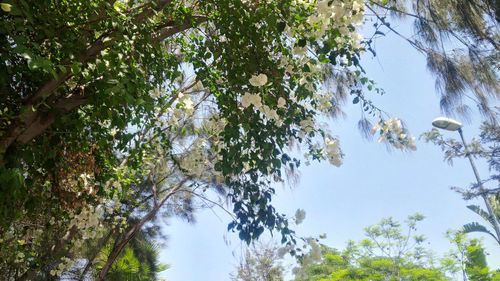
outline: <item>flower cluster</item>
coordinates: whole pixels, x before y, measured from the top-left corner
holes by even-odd
[[[101,222],[104,216],[104,210],[103,206],[99,205],[97,206],[87,205],[77,214],[73,217],[69,225],[69,228],[76,227],[81,233],[83,241],[84,240],[95,238],[98,234],[98,231],[95,231],[101,226]]]
[[[339,143],[338,139],[332,139],[328,137],[324,139],[325,148],[323,149],[325,158],[333,165],[339,168],[342,164],[342,154]]]
[[[242,96],[241,101],[241,105],[245,108],[250,107],[248,106],[252,105],[258,110],[262,107],[262,103],[260,95],[256,94],[252,94],[248,92],[247,92]]]
[[[282,126],[282,121],[276,110],[262,103],[262,100],[259,94],[253,94],[246,92],[241,99],[241,104],[244,109],[250,106],[254,106],[256,110],[260,111],[263,115],[265,117],[269,120],[274,120],[278,126]],[[277,108],[285,108],[286,104],[286,100],[284,98],[280,97],[277,102]]]
[[[257,75],[252,75],[252,76],[249,80],[249,82],[252,86],[257,87],[261,87],[265,85],[267,83],[268,79],[266,75],[264,74],[259,74]]]
[[[364,0],[332,0],[309,1],[297,0],[296,5],[308,7],[313,7],[315,11],[308,19],[308,23],[316,28],[314,32],[309,34],[315,38],[320,39],[324,37],[327,31],[334,29],[338,31],[341,35],[335,39],[339,49],[343,48],[350,45],[355,49],[359,49],[362,36],[351,27],[360,25],[363,23],[364,15]]]
[[[75,265],[75,261],[71,260],[71,259],[66,257],[62,257],[60,263],[55,268],[50,270],[50,275],[55,276],[60,276],[64,273],[68,271],[70,269]]]
[[[394,118],[386,120],[381,119],[378,123],[373,126],[371,133],[374,134],[378,132],[380,136],[378,140],[379,143],[385,142],[400,150],[416,150],[415,138],[410,135],[407,130],[403,125],[400,119]]]

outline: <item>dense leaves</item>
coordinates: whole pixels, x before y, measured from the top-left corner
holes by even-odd
[[[290,148],[294,142],[307,151],[306,158],[328,161],[338,166],[342,157],[338,141],[314,122],[319,116],[339,111],[337,100],[345,99],[345,95],[321,92],[321,86],[328,77],[349,77],[347,86],[355,88],[359,96],[367,80],[358,64],[362,38],[355,31],[363,19],[363,1],[169,1],[20,1],[2,4],[0,31],[0,171],[2,202],[0,216],[1,254],[0,272],[9,279],[28,280],[63,274],[82,259],[95,269],[95,256],[84,251],[88,244],[104,248],[103,238],[109,237],[115,241],[100,271],[95,271],[97,280],[104,280],[123,251],[128,256],[127,244],[146,226],[160,215],[179,215],[192,221],[197,199],[206,201],[208,192],[213,191],[233,203],[234,220],[229,226],[246,242],[259,237],[265,229],[278,230],[284,242],[292,243],[294,239],[285,216],[276,211],[271,203],[274,190],[270,183],[283,181],[282,174],[294,172],[300,164]]]
[[[484,116],[492,121],[497,121],[497,116],[494,111],[494,105],[499,96],[500,92],[498,81],[499,39],[500,34],[498,29],[500,9],[497,1],[491,0],[438,0],[404,1],[386,0],[388,1],[369,1],[369,9],[378,20],[374,23],[377,36],[394,33],[426,56],[428,68],[436,79],[436,88],[441,95],[441,108],[448,115],[456,115],[469,119],[474,108],[470,108],[470,100]],[[391,17],[395,20],[402,19],[409,19],[413,20],[414,34],[407,34],[395,25],[391,25]]]

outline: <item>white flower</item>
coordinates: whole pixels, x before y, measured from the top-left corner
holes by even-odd
[[[314,121],[310,118],[308,118],[301,121],[300,122],[301,129],[306,133],[312,132],[314,129]]]
[[[306,52],[306,48],[302,47],[299,47],[297,46],[293,48],[292,53],[295,55],[299,56],[303,56]]]
[[[277,105],[278,108],[285,108],[286,106],[286,100],[284,98],[280,97],[278,100]]]
[[[160,98],[162,94],[160,90],[157,88],[156,88],[150,92],[150,96],[154,98]]]
[[[328,149],[330,149],[334,150],[338,149],[339,145],[339,143],[337,139],[335,139],[325,138],[325,144]]]
[[[352,37],[353,43],[353,47],[354,49],[358,49],[361,48],[361,41],[363,40],[363,36],[361,34],[357,33],[353,33]]]
[[[392,118],[385,122],[387,126],[389,131],[397,134],[401,134],[403,131],[403,127],[400,119],[394,118]]]
[[[259,95],[246,92],[242,97],[241,99],[241,103],[244,108],[246,108],[251,105],[254,105],[258,110],[261,106],[262,107],[261,97]]]
[[[410,137],[408,140],[408,145],[407,145],[409,149],[414,151],[417,150],[415,139],[414,137]]]
[[[269,108],[269,106],[265,105],[263,106],[262,106],[261,110],[267,118],[272,119],[278,121],[279,119],[279,117],[276,111],[276,110]]]
[[[256,75],[251,75],[253,76],[249,79],[249,83],[253,86],[258,87],[264,86],[267,82],[268,79],[266,75],[264,74],[260,74]]]
[[[299,84],[301,85],[305,85],[303,84],[307,83],[307,78],[308,77],[304,76],[299,80]]]
[[[361,11],[363,7],[363,2],[361,1],[354,1],[352,7],[353,10],[357,12]]]
[[[336,139],[325,138],[324,143],[325,141],[325,149],[324,151],[326,155],[326,157],[332,165],[338,167],[342,165],[342,157],[339,144],[339,141]]]
[[[251,105],[251,97],[253,95],[247,92],[242,96],[241,101],[241,105],[245,108],[246,108]]]
[[[192,100],[189,97],[185,96],[187,97],[183,100],[184,106],[184,108],[188,111],[193,111],[194,109],[194,104]]]
[[[331,13],[331,9],[329,5],[328,4],[329,1],[327,0],[320,0],[322,1],[318,1],[317,5],[318,13],[321,14],[325,15],[329,13]]]

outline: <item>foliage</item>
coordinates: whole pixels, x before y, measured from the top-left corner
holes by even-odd
[[[449,232],[448,235],[449,239],[455,247],[442,261],[443,265],[453,272],[462,272],[463,280],[480,281],[488,281],[499,280],[500,276],[500,271],[498,270],[494,271],[489,268],[487,264],[485,251],[479,240],[468,238],[463,232],[460,231],[456,232]]]
[[[417,223],[423,219],[422,215],[417,214],[408,218],[406,231],[404,231],[399,223],[390,218],[381,220],[378,224],[365,228],[367,238],[359,242],[350,241],[345,250],[339,251],[323,245],[318,245],[312,240],[314,246],[310,252],[302,258],[300,266],[295,269],[296,280],[306,281],[321,280],[428,280],[448,280],[444,271],[434,264],[430,251],[422,247],[424,241],[424,237],[415,233]]]
[[[424,218],[418,214],[409,217],[406,222],[408,230],[403,230],[399,223],[389,218],[381,220],[378,224],[365,228],[367,238],[359,242],[351,241],[342,252],[317,243],[312,240],[311,249],[301,260],[300,266],[295,269],[296,280],[306,281],[323,280],[458,280],[457,274],[461,274],[464,281],[468,280],[475,281],[483,280],[487,281],[496,280],[500,277],[500,271],[493,271],[487,266],[485,252],[479,240],[467,238],[466,234],[459,232],[449,232],[448,236],[453,246],[452,250],[442,258],[437,259],[430,250],[423,247],[425,240],[423,236],[415,233],[417,223]]]
[[[487,265],[485,251],[480,241],[476,239],[470,239],[461,231],[448,231],[448,238],[453,248],[442,257],[438,257],[427,247],[425,237],[417,233],[417,223],[423,219],[422,215],[416,214],[407,218],[405,227],[391,218],[382,219],[379,223],[365,228],[366,239],[356,242],[350,240],[344,250],[337,250],[320,243],[318,239],[308,238],[303,248],[308,250],[305,254],[297,256],[298,266],[293,269],[294,280],[301,281],[318,281],[379,280],[383,281],[392,280],[396,281],[405,280],[437,280],[441,281],[450,280],[492,281],[500,278],[500,270],[491,270]],[[264,278],[260,279],[259,266],[263,265],[265,268],[283,272],[283,253],[291,249],[286,247],[282,248],[266,245],[266,247],[256,247],[247,252],[243,263],[238,266],[238,280],[270,280]],[[245,279],[240,276],[250,277]]]
[[[48,275],[57,268],[58,275],[70,269],[81,259],[92,265],[96,260],[84,250],[87,244],[105,246],[100,241],[109,235],[115,240],[106,261],[95,279],[104,280],[132,240],[147,225],[163,215],[179,215],[192,221],[197,199],[218,206],[227,201],[231,203],[233,220],[227,227],[248,243],[257,238],[267,229],[281,234],[282,242],[290,245],[296,242],[286,216],[278,212],[271,203],[274,193],[273,183],[285,181],[285,175],[294,174],[301,164],[297,151],[305,151],[305,161],[325,160],[336,166],[341,166],[343,155],[339,140],[319,122],[324,116],[335,117],[341,113],[341,106],[349,97],[366,112],[359,127],[366,131],[371,127],[368,118],[375,123],[372,133],[380,136],[379,140],[401,150],[415,149],[414,140],[399,119],[392,118],[372,104],[365,93],[384,93],[366,75],[360,64],[360,52],[370,48],[370,40],[365,40],[356,32],[364,20],[365,8],[376,4],[359,0],[295,0],[273,1],[244,0],[58,1],[2,1],[0,15],[0,260],[0,274],[8,279],[29,280]],[[487,83],[494,78],[481,58],[474,66],[481,67],[476,89],[497,90]],[[211,191],[220,196],[217,202],[206,198]],[[448,87],[444,90],[460,94],[462,90]],[[483,105],[488,97],[476,94]],[[460,75],[471,86],[470,76]]]
[[[160,264],[158,261],[159,250],[158,245],[151,241],[143,233],[139,233],[127,246],[113,265],[106,278],[106,280],[114,280],[118,281],[122,280],[139,281],[153,281],[157,280],[157,273],[161,272],[167,269],[168,265]],[[110,244],[101,250],[94,268],[99,271],[105,263],[112,248]]]
[[[236,274],[232,276],[232,280],[237,281],[283,281],[285,269],[281,263],[281,260],[284,254],[278,246],[271,244],[255,243],[246,250],[244,256],[237,267]]]
[[[485,161],[488,165],[491,173],[487,179],[473,184],[467,188],[460,188],[454,187],[453,189],[458,192],[467,200],[478,197],[482,197],[486,205],[486,210],[477,205],[470,205],[466,207],[482,218],[489,226],[485,226],[477,222],[472,222],[464,225],[463,229],[463,233],[479,232],[488,234],[492,237],[500,244],[500,234],[497,229],[500,221],[500,189],[485,187],[486,184],[498,184],[500,173],[499,149],[500,137],[500,129],[496,123],[484,122],[481,127],[481,131],[479,139],[473,139],[466,147],[460,142],[451,138],[445,139],[436,128],[422,135],[425,140],[433,143],[441,148],[445,155],[445,160],[452,164],[454,159],[458,158],[473,157]],[[493,231],[488,228],[491,227]]]
[[[339,141],[317,121],[324,116],[337,116],[349,94],[356,103],[360,103],[377,123],[384,124],[388,116],[373,106],[364,95],[366,90],[381,93],[372,80],[368,79],[359,63],[360,54],[365,44],[356,30],[363,21],[364,7],[362,0],[308,1],[296,0],[277,1],[235,0],[199,1],[164,0],[142,1],[21,1],[2,2],[0,29],[0,198],[0,274],[8,279],[28,280],[49,275],[51,271],[61,275],[82,260],[92,265],[96,258],[85,250],[88,244],[104,247],[103,239],[109,236],[116,240],[96,280],[104,280],[123,251],[128,255],[127,244],[147,225],[163,215],[180,215],[192,221],[197,200],[219,206],[221,202],[231,202],[234,220],[228,226],[247,242],[256,239],[267,229],[281,233],[283,243],[293,243],[295,239],[285,216],[276,211],[271,203],[274,192],[272,182],[284,182],[284,174],[293,174],[301,164],[295,154],[301,148],[307,160],[326,160],[337,166],[341,165],[343,156]],[[414,141],[397,119],[390,119],[393,126],[380,126],[380,133],[393,136],[385,141],[403,150],[414,148]],[[221,196],[217,202],[206,197],[212,191]]]
[[[500,94],[500,88],[498,82],[499,40],[500,36],[498,28],[500,9],[497,0],[433,0],[411,1],[381,0],[371,0],[367,9],[374,13],[376,19],[374,26],[376,30],[375,37],[367,41],[370,42],[378,36],[393,33],[401,38],[427,57],[427,67],[436,79],[436,88],[441,94],[441,109],[448,115],[458,114],[463,118],[469,118],[472,111],[467,102],[472,100],[482,114],[491,121],[496,122],[497,117],[493,107]],[[406,35],[395,26],[390,24],[388,17],[395,19],[413,19],[414,34]]]
[[[272,242],[265,243],[257,241],[254,241],[245,248],[244,256],[240,258],[240,261],[236,269],[236,273],[231,275],[232,280],[237,281],[283,281],[286,274],[286,269],[283,263],[284,256],[287,254],[295,255],[295,252],[299,252],[302,250],[298,247],[294,249],[295,245],[278,246]],[[297,209],[293,219],[288,221],[293,223],[294,227],[302,223],[306,217],[306,212],[302,209]]]

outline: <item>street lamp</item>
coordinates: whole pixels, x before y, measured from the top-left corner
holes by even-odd
[[[479,192],[484,201],[487,208],[488,213],[491,219],[491,222],[496,233],[498,239],[500,239],[500,225],[491,205],[490,201],[489,201],[478,172],[472,157],[468,149],[463,135],[462,128],[462,124],[458,121],[449,118],[443,117],[438,117],[432,121],[432,125],[437,128],[446,130],[451,131],[458,131],[464,146],[464,150],[465,154],[468,158],[475,176],[479,188]]]
[[[462,124],[459,122],[455,120],[449,118],[443,117],[438,117],[432,121],[432,125],[435,127],[446,130],[451,131],[461,130]]]

